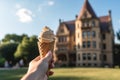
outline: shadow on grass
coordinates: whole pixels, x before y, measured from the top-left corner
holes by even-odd
[[[68,76],[61,76],[57,77],[51,77],[47,80],[92,80],[92,79],[85,77],[80,77]]]

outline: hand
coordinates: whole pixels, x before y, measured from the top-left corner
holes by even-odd
[[[29,66],[28,71],[25,75],[21,80],[47,80],[48,76],[52,75],[54,73],[51,71],[47,71],[54,67],[53,61],[49,66],[49,64],[52,59],[52,54],[50,50],[46,55],[45,57],[40,59],[40,56],[36,57],[35,59],[30,62]]]

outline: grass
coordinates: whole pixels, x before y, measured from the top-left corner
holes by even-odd
[[[53,69],[54,73],[55,74],[48,79],[50,80],[120,80],[119,75],[120,77],[120,69],[104,68],[55,68],[56,69]],[[21,68],[23,69],[16,69],[4,70],[0,70],[0,80],[18,80],[25,74],[27,70],[26,68]]]

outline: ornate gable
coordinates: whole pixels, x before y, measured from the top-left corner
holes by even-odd
[[[64,23],[61,23],[58,29],[57,34],[58,35],[68,35],[69,33],[69,31]]]

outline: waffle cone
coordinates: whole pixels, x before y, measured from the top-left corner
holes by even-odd
[[[44,57],[48,52],[48,51],[52,51],[53,54],[54,44],[54,42],[47,43],[43,42],[38,42],[38,46],[40,55],[40,57]]]

